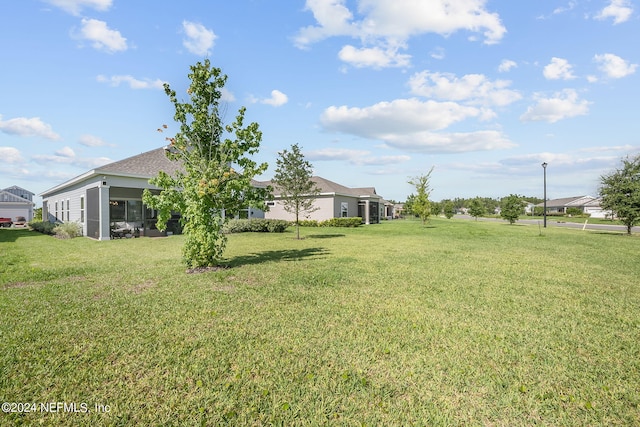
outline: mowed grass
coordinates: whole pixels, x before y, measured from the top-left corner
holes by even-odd
[[[0,230],[0,399],[9,402],[58,402],[86,404],[89,412],[0,414],[0,425],[399,425],[437,426],[468,425],[507,426],[530,425],[640,425],[640,237],[582,231],[502,223],[433,219],[425,228],[417,221],[393,221],[355,229],[303,228],[304,240],[295,240],[293,230],[283,234],[243,234],[230,236],[225,264],[230,268],[199,274],[186,274],[180,259],[182,236],[98,242],[83,238],[64,241],[22,230]]]

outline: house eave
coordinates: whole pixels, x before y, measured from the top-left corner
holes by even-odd
[[[88,179],[99,174],[95,169],[87,172],[58,185],[44,191],[39,194],[40,197],[44,198],[51,194],[59,191],[63,189]]]

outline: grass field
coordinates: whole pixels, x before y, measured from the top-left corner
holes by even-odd
[[[283,234],[243,234],[230,236],[225,270],[187,275],[180,259],[181,236],[96,242],[88,239],[59,240],[24,230],[0,230],[0,397],[3,402],[63,402],[56,412],[0,413],[0,425],[395,425],[399,426],[640,425],[640,237],[562,229],[501,223],[435,219],[423,228],[418,221],[394,221],[354,229],[302,228],[304,240],[295,241],[293,230]]]

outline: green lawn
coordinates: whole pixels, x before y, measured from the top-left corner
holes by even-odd
[[[226,269],[202,274],[186,274],[180,259],[182,236],[97,242],[87,239],[59,240],[24,230],[0,230],[0,396],[4,402],[73,402],[81,412],[36,413],[0,414],[0,425],[352,425],[507,426],[530,425],[640,425],[640,237],[564,229],[501,223],[434,219],[424,228],[419,221],[394,221],[355,229],[303,228],[304,240],[295,241],[293,229],[283,234],[245,234],[229,236]]]

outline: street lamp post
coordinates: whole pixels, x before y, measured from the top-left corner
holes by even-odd
[[[544,176],[544,193],[543,198],[544,196],[543,205],[543,220],[544,228],[546,228],[547,224],[547,204],[546,183],[546,170],[547,164],[546,162],[542,163],[542,164]]]

